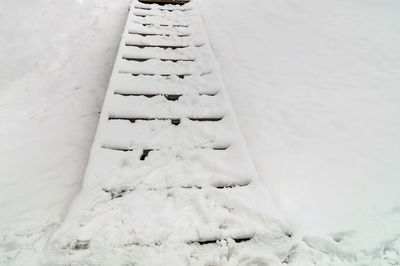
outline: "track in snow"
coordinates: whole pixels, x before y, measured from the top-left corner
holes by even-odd
[[[244,263],[280,262],[286,260],[291,245],[290,236],[281,225],[265,215],[267,198],[259,183],[256,172],[248,155],[217,68],[195,4],[175,5],[146,4],[134,0],[130,12],[108,89],[82,190],[74,202],[61,228],[53,235],[56,246],[54,261],[58,263],[83,263],[123,265],[127,263],[142,265],[203,265],[207,263]]]

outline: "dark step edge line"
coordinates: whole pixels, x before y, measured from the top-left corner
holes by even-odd
[[[101,148],[109,150],[125,152],[138,151],[143,151],[142,155],[145,154],[146,158],[150,152],[154,152],[162,150],[171,150],[171,148],[143,148],[134,148],[120,147],[110,146],[103,145]],[[223,151],[229,149],[230,146],[229,145],[224,145],[226,146],[205,147],[205,146],[190,148],[191,149],[208,150]]]
[[[112,189],[106,188],[102,188],[102,191],[108,194],[109,194],[111,200],[118,199],[116,198],[121,198],[128,193],[133,191],[137,188],[132,188],[123,187],[119,188],[110,188]],[[191,186],[185,186],[168,187],[164,189],[152,188],[146,188],[146,190],[151,191],[170,190],[176,188],[185,189],[183,190],[192,189],[202,189],[206,187],[206,186],[190,185]],[[216,186],[212,184],[208,186],[215,188],[219,190],[224,189],[229,189],[248,186],[251,183],[249,182],[245,184],[244,183],[227,185],[223,187],[219,186]]]
[[[170,49],[174,50],[177,49],[181,49],[191,47],[201,48],[202,47],[206,44],[204,43],[191,45],[187,44],[183,45],[173,45],[155,44],[137,44],[129,43],[129,41],[127,41],[126,43],[125,41],[125,46],[129,47],[134,46],[132,47],[144,48],[148,48],[146,47],[153,48]]]
[[[226,240],[231,239],[236,243],[239,243],[251,241],[254,237],[254,236],[241,236],[237,237],[219,238],[214,239],[200,240],[187,241],[186,244],[191,245],[202,245],[217,244],[218,241],[222,241]],[[76,240],[73,244],[71,248],[76,251],[86,250],[89,249],[90,241],[91,240]],[[142,244],[138,243],[130,243],[129,245],[125,245],[123,246],[128,246],[133,245],[150,247],[151,245]],[[157,246],[161,245],[158,243],[153,244]],[[102,190],[105,192],[110,193],[104,190]],[[115,197],[118,198],[123,196],[118,196],[120,197]]]
[[[150,17],[156,17],[156,15],[150,14],[152,15],[148,14],[138,14],[132,13],[133,16],[141,18]]]
[[[137,44],[133,44],[125,43],[125,46],[130,47],[137,47],[141,49],[146,48],[156,48],[167,49],[171,49],[173,50],[187,48],[191,46],[189,45],[177,45],[173,46],[169,45],[160,45],[154,44],[156,45]]]
[[[252,240],[254,236],[241,236],[237,237],[219,238],[200,240],[194,240],[186,242],[187,244],[192,245],[204,245],[213,244],[217,244],[218,241],[221,241],[231,239],[236,243],[238,243],[247,242]]]
[[[184,9],[171,9],[159,7],[146,7],[138,6],[134,6],[134,9],[144,10],[153,11],[159,10],[160,11],[174,12],[175,11],[186,12],[194,10],[192,9],[194,8]]]
[[[165,120],[170,120],[172,125],[179,125],[181,121],[181,118],[168,118],[156,117],[158,118],[150,117],[123,117],[111,116],[107,119],[110,120],[127,120],[131,122],[132,123],[134,123],[139,120],[146,121]],[[201,122],[217,122],[223,119],[224,117],[225,116],[221,116],[217,117],[184,117],[192,121]]]
[[[163,62],[167,62],[167,61],[175,63],[184,62],[193,62],[197,60],[193,59],[181,59],[163,58],[149,58],[151,57],[145,58],[136,58],[124,56],[124,57],[121,58],[128,61],[144,62],[153,59],[163,61]]]
[[[160,24],[150,23],[142,22],[131,20],[130,21],[137,24],[140,24],[145,27],[151,26],[152,27],[158,26],[163,27],[174,27],[178,28],[180,27],[184,28],[188,28],[191,26],[187,24],[170,24],[172,25],[164,24]]]
[[[190,76],[198,75],[201,77],[212,74],[214,72],[207,72],[198,74],[194,73],[187,73],[173,74],[169,74],[151,73],[134,73],[126,71],[118,71],[118,73],[122,74],[126,74],[131,75],[135,77],[141,76],[156,76],[167,77],[176,76],[181,79],[185,79],[185,77]]]
[[[167,100],[171,101],[175,101],[179,100],[179,98],[185,95],[188,96],[193,96],[191,95],[198,96],[207,96],[212,97],[216,96],[219,92],[213,93],[206,93],[186,94],[178,94],[158,93],[124,93],[114,92],[114,95],[119,95],[125,97],[138,97],[143,96],[148,98],[152,98],[158,96],[162,96],[166,98]]]
[[[133,9],[131,13],[132,15],[132,16],[136,17],[140,19],[140,18],[153,17],[159,17],[159,15],[157,14],[153,14],[149,13],[145,14],[135,13],[135,8],[134,11]],[[168,17],[168,16],[162,18],[166,18],[167,20],[172,18],[177,14],[172,14],[170,15],[175,15],[173,16]]]
[[[189,37],[192,35],[190,34],[182,34],[176,33],[178,34],[164,33],[141,33],[130,31],[128,31],[128,34],[133,35],[139,35],[143,37],[150,36],[159,36],[174,37],[178,37],[182,38],[185,37]]]
[[[145,5],[154,5],[154,4],[162,6],[165,5],[177,5],[181,6],[186,4],[190,2],[189,0],[177,1],[171,1],[159,0],[147,1],[143,0],[139,0],[137,1]]]
[[[134,73],[122,71],[117,72],[121,74],[126,74],[130,75],[134,77],[143,76],[156,76],[167,77],[167,78],[172,76],[176,76],[180,79],[185,79],[185,77],[194,75],[196,75],[191,73],[181,74],[163,74],[145,73]],[[202,75],[203,74],[199,75],[202,76]]]
[[[181,96],[183,96],[183,94],[149,94],[139,93],[135,94],[133,93],[126,94],[122,93],[114,92],[115,95],[118,95],[126,97],[138,97],[143,96],[147,98],[152,98],[157,96],[161,96],[165,98],[169,101],[178,101]]]

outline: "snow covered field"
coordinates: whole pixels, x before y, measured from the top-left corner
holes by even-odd
[[[400,22],[400,2],[396,1],[279,1],[265,1],[261,0],[243,1],[204,0],[199,2],[204,21],[242,130],[259,172],[297,233],[301,235],[326,236],[340,236],[340,246],[350,253],[354,254],[363,250],[379,258],[388,257],[387,261],[400,263]]]
[[[29,253],[18,257],[28,260],[15,265],[28,265],[33,262],[37,252],[33,250],[31,244],[44,235],[60,222],[71,200],[80,188],[104,95],[116,54],[121,32],[125,23],[130,1],[62,1],[40,0],[31,1],[17,0],[0,0],[0,249],[0,264],[4,264],[25,250]]]
[[[290,262],[294,265],[400,265],[400,162],[400,90],[400,3],[396,1],[325,1],[308,0],[301,3],[290,1],[253,0],[249,1],[197,0],[218,63],[251,155],[266,186],[272,193],[299,241],[299,247]],[[68,206],[80,187],[103,98],[127,13],[128,0],[113,1],[101,0],[94,1],[2,0],[0,8],[0,264],[35,265],[47,236],[62,220]]]

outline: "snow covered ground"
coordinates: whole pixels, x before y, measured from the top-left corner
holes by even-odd
[[[8,262],[24,250],[32,253],[22,257],[32,263],[35,252],[31,247],[32,243],[60,222],[71,200],[80,188],[104,95],[116,54],[121,32],[127,16],[129,1],[63,1],[41,0],[30,1],[18,0],[0,0],[0,248],[0,264]],[[17,265],[30,265],[20,261]]]
[[[387,261],[400,263],[400,48],[400,3],[396,1],[288,1],[271,1],[257,0],[243,1],[203,0],[199,2],[204,22],[248,146],[261,176],[278,201],[281,208],[299,236],[344,236],[340,245],[352,254],[364,250],[381,259],[387,256]]]
[[[400,140],[400,48],[400,2],[387,0],[315,1],[230,0],[197,0],[228,91],[251,154],[261,176],[294,230],[296,238],[305,240],[291,260],[292,265],[355,265],[400,265]],[[42,245],[33,245],[39,239],[45,241],[48,232],[58,225],[80,187],[104,94],[127,13],[128,0],[66,1],[36,0],[1,0],[0,5],[0,264],[32,265]]]

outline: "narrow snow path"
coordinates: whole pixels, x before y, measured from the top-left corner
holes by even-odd
[[[123,35],[101,115],[82,190],[72,205],[63,224],[52,236],[47,249],[50,264],[63,264],[124,265],[128,263],[142,265],[167,265],[246,264],[279,264],[287,259],[293,244],[291,233],[277,219],[278,214],[266,191],[262,187],[245,146],[206,36],[195,4],[161,6],[154,4],[144,4],[134,0]]]

